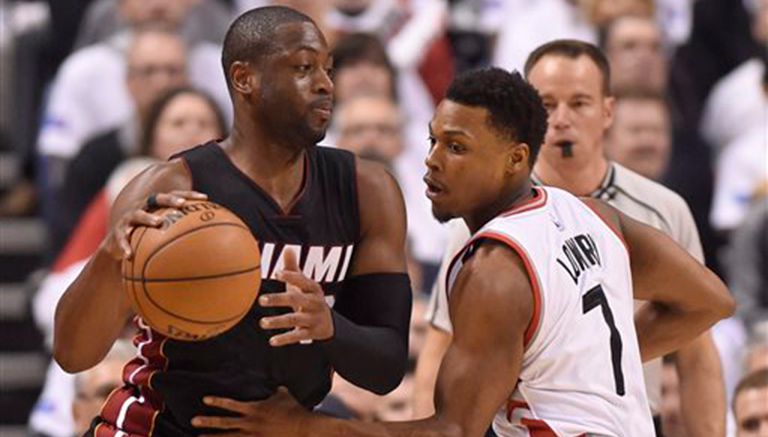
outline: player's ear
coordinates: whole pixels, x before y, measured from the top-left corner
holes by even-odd
[[[516,143],[508,147],[506,167],[508,173],[519,173],[523,171],[527,171],[528,162],[530,154],[530,147],[525,143]]]
[[[229,75],[232,87],[235,92],[246,95],[252,95],[260,86],[260,75],[248,62],[236,61],[231,64],[229,71]]]

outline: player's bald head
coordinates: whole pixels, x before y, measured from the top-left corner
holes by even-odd
[[[267,56],[277,51],[279,47],[279,41],[276,37],[278,27],[283,24],[308,22],[314,24],[313,20],[306,15],[293,9],[280,6],[270,6],[249,10],[238,17],[229,28],[225,37],[222,53],[222,64],[227,83],[230,84],[229,71],[233,63],[237,61],[250,61],[259,63]]]

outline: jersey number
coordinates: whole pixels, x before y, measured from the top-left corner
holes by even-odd
[[[624,376],[621,368],[622,342],[620,335],[615,325],[613,315],[601,285],[597,285],[588,291],[582,298],[583,314],[587,313],[598,306],[601,307],[603,316],[610,330],[610,342],[612,365],[616,389],[616,393],[622,397],[625,393]]]

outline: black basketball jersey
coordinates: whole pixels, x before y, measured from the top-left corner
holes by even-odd
[[[140,332],[135,340],[139,355],[124,370],[125,386],[112,393],[101,412],[102,422],[95,431],[96,436],[124,433],[142,435],[189,435],[198,432],[189,424],[193,416],[203,414],[222,414],[202,405],[202,398],[209,394],[244,400],[266,399],[282,384],[304,405],[310,407],[319,403],[330,389],[332,369],[320,344],[271,347],[267,340],[278,331],[265,331],[258,326],[262,316],[286,313],[289,309],[264,308],[254,303],[248,315],[232,329],[216,337],[200,342],[185,342],[169,339],[150,329],[137,317]],[[354,248],[360,234],[354,155],[345,151],[321,147],[307,149],[303,187],[286,212],[252,180],[236,167],[217,143],[207,143],[179,154],[191,172],[194,190],[207,194],[210,200],[230,209],[245,222],[259,243],[261,251],[262,293],[284,292],[284,284],[275,280],[274,274],[282,268],[284,248],[292,248],[299,256],[299,265],[305,275],[321,284],[331,306],[348,273]]]

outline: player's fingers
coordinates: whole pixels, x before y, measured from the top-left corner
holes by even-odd
[[[151,205],[147,204],[149,208],[152,209],[156,207],[168,207],[177,208],[183,205],[187,199],[182,196],[170,193],[159,193],[154,195],[154,198]]]
[[[305,295],[298,293],[293,293],[285,292],[283,293],[275,293],[265,294],[259,297],[259,304],[264,307],[291,307],[296,311],[304,307],[308,303]]]
[[[197,416],[192,419],[191,423],[194,427],[205,428],[231,430],[238,430],[242,429],[243,422],[242,418],[234,417],[206,416]]]
[[[284,329],[298,327],[308,327],[312,319],[311,315],[301,312],[294,312],[278,316],[264,317],[260,320],[260,326],[264,329]]]
[[[247,414],[250,409],[249,403],[238,401],[233,399],[214,396],[205,396],[203,399],[203,403],[210,406],[242,414]]]
[[[131,234],[135,228],[132,226],[128,226],[121,232],[117,232],[115,236],[116,241],[123,254],[123,257],[129,259],[133,257],[132,249],[130,245],[130,238]]]
[[[313,281],[305,276],[302,272],[296,271],[290,271],[284,270],[276,274],[278,280],[282,281],[289,285],[295,286],[305,293],[318,294],[322,294],[322,290],[317,282]]]
[[[204,193],[188,190],[174,190],[168,193],[175,196],[182,197],[189,200],[205,200],[209,197]]]
[[[139,226],[158,227],[162,224],[163,220],[161,216],[155,215],[143,210],[135,210],[130,215],[128,221],[128,226],[132,226],[134,227]]]
[[[299,270],[297,255],[293,249],[285,249],[284,252],[284,264],[283,271],[291,271],[298,272]]]
[[[296,328],[286,333],[276,335],[271,337],[269,341],[271,346],[278,347],[299,343],[303,341],[306,342],[312,342],[312,339],[310,335],[310,331],[304,328]]]

